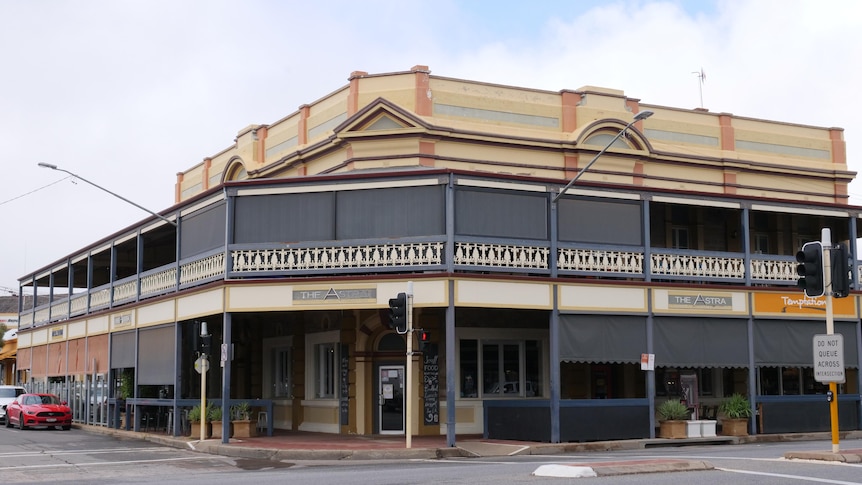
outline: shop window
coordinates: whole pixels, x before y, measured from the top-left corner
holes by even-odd
[[[317,399],[334,399],[338,397],[338,379],[339,345],[338,340],[340,335],[338,331],[306,334],[306,371],[305,375],[306,381],[305,395]],[[273,346],[274,350],[286,348],[284,344]],[[289,352],[281,357],[289,362],[290,354]],[[290,375],[290,368],[288,364],[286,371]],[[276,373],[273,373],[272,380],[276,378]],[[279,363],[277,357],[273,364]],[[282,368],[282,377],[285,370]]]
[[[274,349],[273,356],[274,360],[273,365],[273,396],[279,398],[288,398],[292,397],[292,353],[290,348],[283,347]]]
[[[800,369],[796,367],[786,367],[782,369],[782,394],[787,395],[800,395]]]
[[[461,388],[460,393],[462,397],[478,397],[480,389],[483,397],[531,397],[540,395],[541,369],[541,345],[539,341],[530,340],[520,341],[492,341],[460,340],[460,354]]]
[[[324,343],[315,346],[316,372],[315,384],[316,382],[315,395],[318,398],[336,398],[336,388],[337,352],[335,343]]]
[[[478,389],[477,385],[478,375],[478,341],[474,340],[461,340],[460,343],[460,396],[466,398],[474,398],[478,397]]]
[[[803,377],[803,394],[825,394],[829,389],[829,385],[816,381],[814,378],[814,368],[807,367],[802,369]]]

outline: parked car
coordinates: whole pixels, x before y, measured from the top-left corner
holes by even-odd
[[[16,397],[27,392],[22,386],[8,385],[0,385],[0,420],[6,421],[6,406],[14,401]]]
[[[11,403],[6,406],[6,428],[12,427],[15,423],[21,430],[31,427],[60,427],[64,430],[71,430],[72,414],[70,407],[56,395],[46,394],[25,393],[20,395]]]

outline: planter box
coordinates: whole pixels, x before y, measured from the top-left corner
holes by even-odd
[[[668,420],[660,422],[660,430],[659,437],[664,438],[687,438],[687,422],[680,420]]]
[[[217,439],[222,439],[222,433],[223,421],[212,421],[212,438]],[[232,423],[229,423],[229,433],[228,437],[231,437],[233,434]]]
[[[240,438],[245,438],[254,437],[258,435],[257,430],[257,423],[250,420],[240,420],[232,422],[233,428],[233,437]]]
[[[716,420],[700,420],[701,428],[701,437],[716,437]]]
[[[697,438],[702,436],[701,425],[701,420],[687,420],[686,423],[686,437],[691,438]]]
[[[201,434],[200,422],[191,422],[191,429],[190,436],[193,438],[200,438]],[[204,438],[211,438],[211,423],[207,422],[205,425],[205,433]]]
[[[731,436],[748,436],[748,418],[740,418],[732,419],[726,418],[722,420],[722,435]]]

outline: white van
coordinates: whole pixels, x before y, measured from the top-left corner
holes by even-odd
[[[6,406],[15,400],[16,397],[26,392],[24,388],[20,386],[8,385],[0,385],[0,418],[5,424],[6,420]]]

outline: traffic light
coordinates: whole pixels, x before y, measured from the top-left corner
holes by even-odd
[[[406,334],[408,331],[408,326],[407,319],[408,315],[407,302],[407,297],[406,293],[399,293],[396,297],[389,300],[389,312],[390,328],[394,328],[398,334]]]
[[[842,243],[835,244],[831,252],[832,288],[834,298],[843,298],[848,296],[852,280],[850,271],[849,256],[847,246]]]
[[[811,297],[818,297],[824,294],[823,248],[820,242],[809,242],[804,244],[801,250],[797,253],[796,258],[798,263],[797,268],[798,279],[797,286],[804,290],[806,296]]]
[[[420,351],[425,352],[427,348],[430,343],[430,332],[424,330],[420,330],[418,335],[419,345]]]

